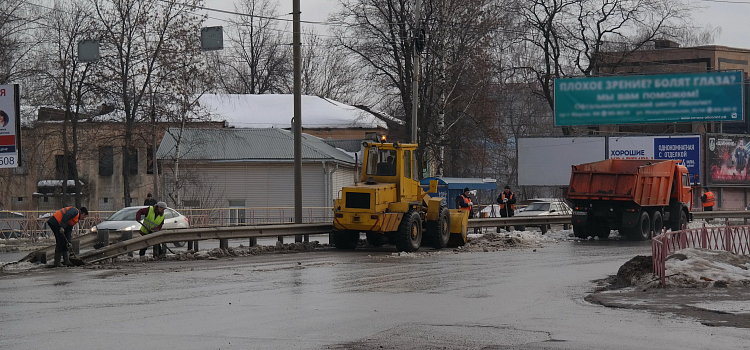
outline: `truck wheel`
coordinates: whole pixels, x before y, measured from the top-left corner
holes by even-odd
[[[335,231],[331,234],[332,242],[337,249],[348,250],[356,249],[359,242],[359,237],[360,233],[357,231],[345,230],[340,231]]]
[[[418,250],[421,244],[422,236],[421,217],[416,211],[412,210],[403,216],[403,217],[396,234],[396,246],[399,251],[409,252],[413,252]]]
[[[682,230],[682,227],[687,225],[687,215],[684,210],[680,210],[680,214],[679,221],[674,222],[671,227],[672,231],[677,231]]]
[[[441,249],[446,247],[450,238],[450,229],[451,225],[450,220],[450,213],[448,208],[441,204],[440,214],[437,221],[428,221],[425,223],[426,227],[426,234],[431,246],[436,249]]]
[[[379,247],[385,244],[386,242],[386,237],[382,234],[380,234],[372,232],[368,232],[367,234],[366,232],[366,239],[369,245],[375,247]]]
[[[643,211],[640,217],[637,225],[630,231],[629,238],[632,240],[640,241],[649,239],[650,236],[651,222],[648,212]]]
[[[595,231],[594,233],[599,239],[600,240],[607,240],[609,237],[610,233],[610,229],[607,223],[605,222],[599,222],[601,223],[597,223],[594,227]]]
[[[656,211],[652,214],[651,223],[651,229],[653,233],[654,236],[659,235],[664,227],[661,212],[657,211]],[[649,234],[649,239],[653,237]]]
[[[586,226],[581,226],[573,225],[573,232],[575,237],[582,239],[587,239],[589,236],[588,231]]]

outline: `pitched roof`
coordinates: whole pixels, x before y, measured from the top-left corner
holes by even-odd
[[[233,129],[183,129],[180,145],[180,160],[233,161],[289,161],[294,159],[294,137],[292,131],[272,128]],[[330,160],[354,164],[354,159],[345,153],[327,144],[319,138],[306,134],[302,134],[302,161],[319,160]],[[157,151],[157,159],[175,159],[177,140],[180,136],[180,128],[170,128],[164,137]]]
[[[230,126],[240,128],[291,128],[294,108],[294,95],[288,94],[266,94],[260,95],[238,94],[204,94],[199,99],[200,105],[210,113],[212,120],[226,120]],[[387,124],[371,113],[356,107],[344,104],[333,100],[316,96],[302,95],[301,100],[302,124],[303,128],[382,128],[387,129]]]

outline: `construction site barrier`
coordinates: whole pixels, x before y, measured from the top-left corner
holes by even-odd
[[[669,254],[673,253],[682,249],[691,248],[700,248],[712,250],[721,250],[740,255],[750,255],[750,225],[734,226],[706,226],[704,222],[703,228],[685,229],[678,231],[663,232],[659,235],[652,238],[651,242],[652,246],[652,252],[653,272],[659,279],[662,285],[666,285],[666,260]]]

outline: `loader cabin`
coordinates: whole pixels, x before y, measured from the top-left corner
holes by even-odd
[[[398,192],[398,197],[395,201],[418,201],[421,199],[418,173],[417,168],[417,161],[415,155],[417,144],[382,143],[367,142],[363,143],[365,148],[361,181],[366,185],[373,185],[379,183],[395,184]]]

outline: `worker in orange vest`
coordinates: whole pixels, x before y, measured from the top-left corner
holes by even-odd
[[[500,205],[500,217],[514,217],[514,209],[516,201],[516,197],[514,193],[512,193],[510,186],[506,185],[503,192],[498,196],[497,201]],[[510,231],[510,226],[503,227],[506,231]],[[496,232],[500,232],[500,227],[498,227]]]
[[[714,194],[710,191],[709,187],[704,187],[704,191],[705,191],[701,198],[702,204],[703,202],[703,210],[706,211],[712,211],[715,203],[715,198]]]
[[[471,200],[470,195],[470,190],[467,186],[467,188],[465,188],[463,193],[458,196],[456,200],[457,208],[462,210],[466,210],[469,211],[469,218],[473,217],[473,213],[472,209],[473,203]]]
[[[81,220],[85,219],[88,215],[88,211],[86,207],[77,208],[73,207],[66,207],[55,212],[48,220],[47,224],[54,234],[56,240],[56,244],[54,256],[54,266],[59,267],[63,266],[61,263],[61,257],[65,266],[70,266],[72,265],[69,259],[69,249],[73,247],[70,242],[72,241],[72,228]]]

